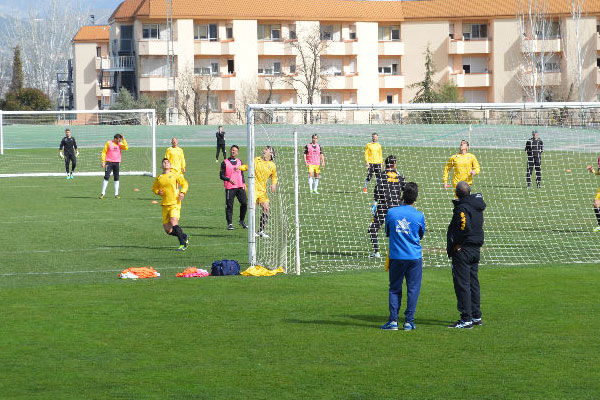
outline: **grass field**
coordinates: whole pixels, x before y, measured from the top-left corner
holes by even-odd
[[[112,198],[112,180],[104,200],[97,200],[102,178],[81,176],[70,182],[60,178],[3,178],[0,198],[4,210],[0,273],[0,399],[272,399],[289,398],[394,399],[402,397],[432,399],[596,399],[600,393],[598,292],[600,272],[596,264],[548,264],[523,267],[498,266],[481,268],[483,327],[467,331],[453,331],[444,327],[457,318],[450,269],[426,267],[414,332],[383,332],[378,328],[387,318],[387,277],[383,269],[265,278],[227,277],[180,280],[173,275],[188,266],[208,267],[212,261],[224,258],[238,259],[247,267],[246,230],[225,231],[223,191],[211,148],[187,148],[191,189],[183,204],[181,225],[192,238],[190,249],[183,253],[175,252],[176,240],[162,232],[159,206],[151,204],[151,177],[122,177],[120,200]],[[144,281],[117,280],[117,275],[125,267],[151,265],[163,275],[159,279]],[[534,194],[542,204],[552,205],[549,195]],[[501,228],[491,220],[490,230]]]

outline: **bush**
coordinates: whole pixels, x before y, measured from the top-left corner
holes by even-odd
[[[39,89],[31,88],[25,88],[17,91],[12,91],[7,94],[4,106],[4,110],[9,111],[45,111],[51,109],[52,103],[46,94]]]

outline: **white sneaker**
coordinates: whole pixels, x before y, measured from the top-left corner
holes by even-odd
[[[381,258],[381,256],[379,252],[374,252],[369,255],[369,258]]]
[[[269,238],[269,234],[268,236],[264,231],[258,231],[260,232],[256,233],[256,237]]]

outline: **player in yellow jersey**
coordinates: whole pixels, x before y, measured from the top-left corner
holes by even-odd
[[[161,197],[162,213],[162,220],[164,229],[167,234],[177,237],[179,241],[178,251],[185,251],[189,243],[189,239],[188,235],[184,233],[178,223],[180,218],[181,203],[188,189],[188,183],[181,174],[172,170],[170,162],[166,157],[162,162],[163,173],[156,178],[152,186],[152,191]]]
[[[480,165],[476,157],[472,154],[468,152],[469,148],[469,144],[466,140],[462,140],[460,144],[460,152],[451,156],[445,165],[443,173],[444,188],[449,188],[448,179],[450,170],[453,170],[452,186],[455,187],[459,181],[466,181],[470,187],[473,183],[473,176],[480,173]]]
[[[171,170],[182,174],[185,173],[186,163],[184,153],[182,148],[178,146],[178,142],[177,138],[173,137],[171,141],[172,146],[167,148],[164,157],[169,160],[171,166]]]
[[[271,192],[275,192],[278,181],[277,176],[276,166],[273,160],[274,156],[274,150],[271,146],[267,146],[263,149],[261,157],[255,157],[254,163],[255,185],[255,202],[259,204],[262,210],[259,226],[259,230],[256,236],[265,238],[269,237],[264,231],[268,219],[269,211],[269,198],[267,192],[267,184],[269,179],[271,180],[270,187]],[[247,165],[243,165],[238,169],[242,171],[247,171]]]
[[[382,150],[381,146],[378,142],[378,134],[373,132],[372,137],[372,141],[366,144],[364,152],[364,155],[366,166],[368,173],[364,183],[363,192],[367,194],[367,186],[374,172],[375,173],[376,181],[378,180],[382,172],[382,165],[383,161],[382,154]]]
[[[593,232],[600,232],[600,188],[598,188],[593,204],[595,214],[597,219],[598,225],[598,226],[593,229]],[[599,167],[597,171],[591,166],[593,165],[587,165],[587,169],[590,173],[594,173],[596,175],[600,175],[600,157],[598,161]]]

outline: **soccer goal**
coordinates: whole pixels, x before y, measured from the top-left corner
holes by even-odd
[[[121,164],[121,175],[156,175],[155,109],[138,110],[65,111],[44,111],[36,112],[14,111],[0,111],[0,177],[47,176],[62,176],[66,173],[64,163],[59,157],[59,146],[67,128],[71,130],[71,136],[75,138],[79,151],[76,170],[76,175],[104,175],[100,163],[100,156],[105,143],[117,133],[121,133],[127,141],[129,149]]]
[[[446,230],[452,214],[453,188],[445,189],[443,177],[445,164],[453,154],[458,153],[461,141],[466,140],[481,166],[481,172],[474,177],[472,192],[482,192],[487,205],[485,216],[485,244],[482,249],[482,265],[512,265],[554,263],[590,263],[600,261],[600,234],[592,230],[598,226],[593,206],[600,179],[587,171],[586,166],[591,164],[597,171],[600,148],[600,103],[522,103],[518,104],[421,104],[399,105],[253,105],[248,107],[248,161],[261,154],[266,145],[274,148],[279,183],[274,193],[268,192],[270,203],[269,217],[264,230],[268,237],[255,237],[262,208],[255,204],[253,163],[249,161],[249,262],[273,268],[282,266],[289,272],[313,272],[382,267],[387,249],[384,226],[378,231],[382,259],[369,257],[373,250],[369,231],[375,176],[367,185],[367,193],[362,192],[367,172],[364,156],[365,145],[372,140],[372,133],[377,133],[384,157],[395,154],[397,161],[397,171],[419,185],[419,196],[415,206],[425,213],[427,232],[422,242],[424,266],[449,266],[445,250]],[[319,179],[318,194],[311,193],[303,153],[313,134],[317,134],[325,160]],[[535,167],[531,172],[531,186],[527,185],[528,157],[524,147],[535,129],[543,142],[540,188]]]

